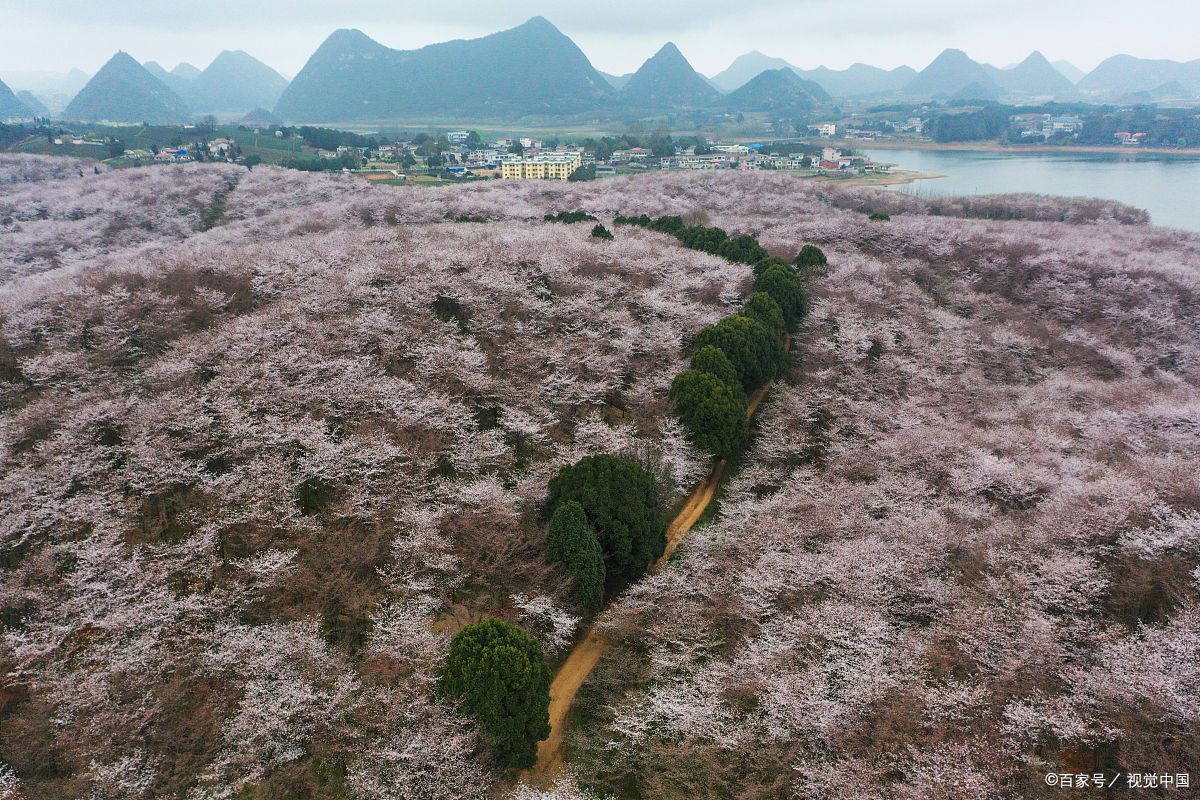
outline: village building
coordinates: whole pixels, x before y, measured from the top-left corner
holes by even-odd
[[[669,159],[663,159],[663,168],[669,168],[699,170],[706,170],[725,169],[731,167],[736,158],[730,153],[712,153],[699,155],[691,154],[681,154]]]
[[[1066,116],[1052,117],[1043,124],[1042,132],[1045,138],[1049,138],[1054,135],[1059,134],[1066,134],[1075,135],[1082,131],[1084,125],[1084,121],[1078,117]]]
[[[1142,144],[1147,136],[1146,132],[1128,132],[1122,131],[1114,133],[1114,138],[1119,145],[1126,146],[1136,146]]]
[[[566,153],[545,153],[530,157],[503,161],[501,165],[501,177],[507,180],[555,180],[566,181],[574,171],[582,165],[582,154],[578,151]]]
[[[643,161],[653,156],[653,152],[647,148],[636,147],[632,148],[619,150],[614,150],[609,159],[611,163],[626,163],[636,161]]]

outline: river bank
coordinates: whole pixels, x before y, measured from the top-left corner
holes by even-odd
[[[1118,202],[1148,211],[1153,224],[1200,232],[1200,215],[1195,206],[1196,187],[1200,185],[1200,156],[1159,158],[1144,152],[1136,159],[1120,154],[1085,152],[991,150],[877,149],[868,146],[861,151],[878,163],[892,162],[907,171],[945,175],[940,180],[918,181],[895,185],[878,184],[882,188],[925,196],[981,195],[1017,193],[1099,198]]]
[[[1004,145],[997,142],[948,142],[944,143],[890,140],[870,140],[820,139],[804,141],[810,144],[821,144],[859,150],[867,149],[878,150],[914,150],[956,152],[981,152],[1009,154],[1013,155],[1051,153],[1092,154],[1114,154],[1149,157],[1181,157],[1194,158],[1200,156],[1200,148],[1156,148],[1074,145]]]

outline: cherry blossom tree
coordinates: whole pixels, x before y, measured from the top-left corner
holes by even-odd
[[[601,618],[609,649],[576,702],[586,713],[571,733],[574,774],[544,796],[579,797],[637,785],[645,795],[871,797],[1047,796],[1043,773],[1077,768],[1191,770],[1196,738],[1196,610],[1200,585],[1196,306],[1200,236],[1148,226],[1141,212],[1104,202],[1019,196],[950,201],[812,184],[778,172],[670,174],[566,184],[487,182],[444,189],[374,187],[350,177],[211,164],[111,171],[76,161],[0,156],[0,507],[0,797],[88,796],[218,797],[326,790],[366,797],[494,797],[501,783],[471,722],[432,691],[453,633],[486,615],[524,625],[560,653],[579,629],[536,513],[560,467],[605,452],[654,473],[667,511],[708,471],[674,414],[668,392],[699,330],[738,310],[754,279],[751,269],[682,246],[670,235],[631,227],[599,246],[584,227],[543,223],[554,209],[582,209],[608,224],[615,215],[674,215],[756,239],[787,262],[807,243],[822,248],[830,263],[807,281],[811,307],[793,342],[798,357],[761,406],[741,468],[724,486],[713,521],[692,531],[668,566],[631,586]],[[891,214],[886,225],[868,223],[863,207]]]

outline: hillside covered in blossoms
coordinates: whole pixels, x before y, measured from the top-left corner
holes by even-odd
[[[72,798],[756,798],[954,800],[1146,795],[1121,783],[1110,793],[1047,786],[1047,773],[1200,775],[1200,236],[1151,226],[1143,212],[1108,202],[1025,196],[933,200],[862,188],[831,189],[778,172],[651,175],[567,184],[489,182],[454,188],[383,188],[335,175],[209,164],[118,170],[62,158],[0,157],[0,799]],[[615,455],[651,474],[662,516],[669,519],[712,468],[712,449],[681,421],[673,385],[705,330],[748,305],[758,269],[650,227],[614,221],[646,214],[743,235],[786,264],[814,244],[829,262],[801,267],[807,311],[712,504],[661,569],[586,601],[548,543],[547,488],[563,468],[592,456]],[[547,785],[513,769],[443,679],[454,635],[492,617],[529,633],[552,673],[589,629],[607,645],[574,701],[562,771]],[[545,219],[576,210],[597,218],[578,225]]]

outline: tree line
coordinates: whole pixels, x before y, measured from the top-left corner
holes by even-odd
[[[754,267],[754,286],[741,311],[701,330],[694,340],[689,368],[674,379],[669,395],[693,445],[719,459],[732,457],[746,440],[748,394],[783,374],[789,365],[784,336],[796,328],[809,307],[800,271],[826,265],[825,253],[807,244],[791,262],[771,257],[752,234],[729,236],[720,228],[685,224],[681,217],[617,217],[615,224],[639,226],[675,235],[684,246]],[[563,467],[550,482],[541,517],[548,522],[547,555],[571,577],[573,600],[590,613],[600,609],[606,597],[641,577],[665,551],[667,524],[655,475],[634,461],[602,452]],[[549,735],[550,670],[536,640],[518,626],[491,618],[465,627],[454,637],[438,688],[446,695],[457,699],[477,720],[502,766],[528,769],[536,762],[537,743]],[[596,219],[584,211],[544,215],[546,220],[567,223]]]

